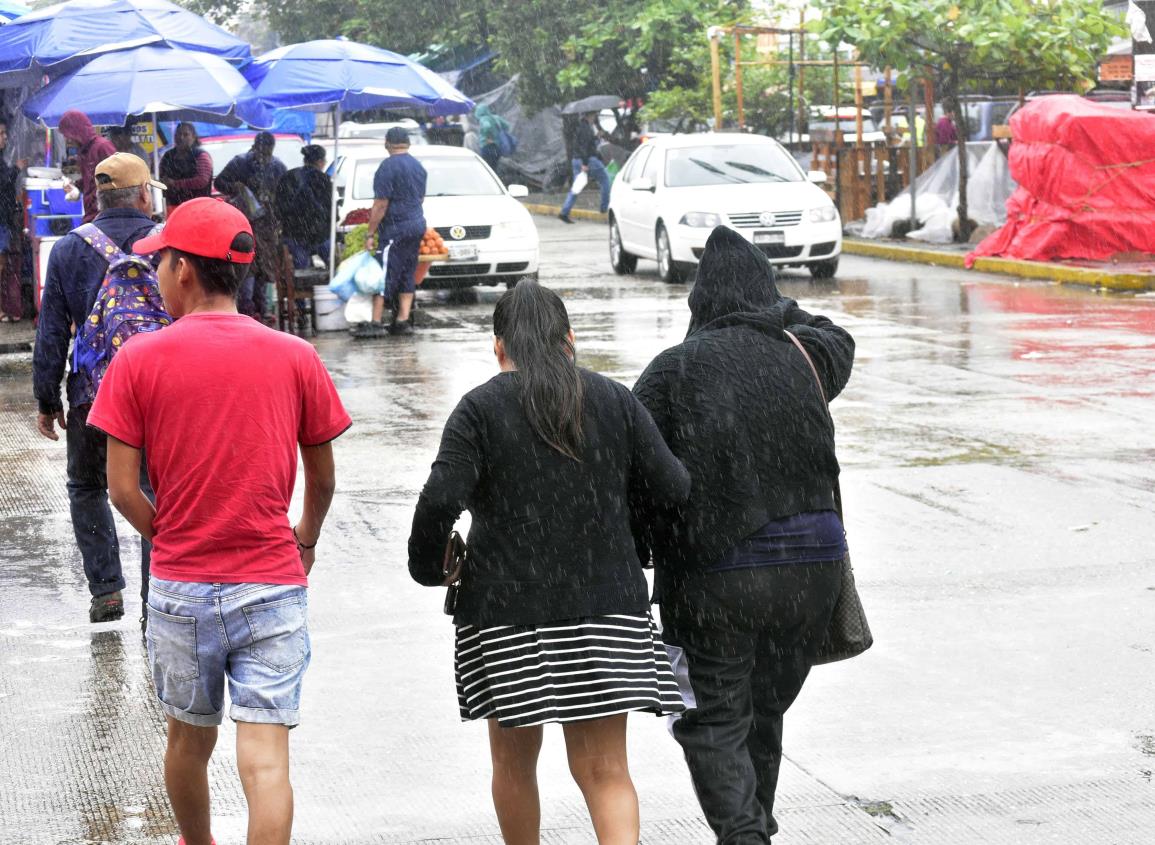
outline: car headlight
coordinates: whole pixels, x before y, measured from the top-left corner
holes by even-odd
[[[496,223],[492,227],[491,236],[516,237],[525,235],[526,226],[521,220],[507,220]]]
[[[688,212],[681,218],[680,223],[682,225],[699,228],[707,227],[713,228],[722,224],[722,219],[719,214],[708,212]]]
[[[816,223],[836,221],[838,214],[836,208],[832,205],[823,207],[810,209],[808,213],[809,220]]]

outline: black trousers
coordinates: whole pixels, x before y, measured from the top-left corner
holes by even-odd
[[[830,621],[841,583],[841,561],[773,566],[716,573],[699,573],[688,579],[675,579],[663,587],[661,611],[666,645],[681,648],[696,705],[674,720],[671,731],[682,747],[701,808],[720,845],[766,845],[779,828],[772,813],[781,762],[784,714],[799,694]]]
[[[108,497],[106,468],[107,442],[105,434],[87,425],[87,418],[92,405],[70,407],[66,419],[67,485],[73,528],[91,594],[95,597],[123,590],[126,584],[122,571],[117,533]],[[141,588],[142,606],[147,603],[148,582],[150,568],[151,544],[141,539]],[[154,497],[142,459],[141,486],[150,499]]]

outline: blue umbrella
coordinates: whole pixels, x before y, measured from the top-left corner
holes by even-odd
[[[475,107],[471,100],[431,70],[404,56],[382,49],[343,39],[326,39],[285,46],[262,55],[243,70],[256,94],[248,106],[257,110],[285,108],[313,111],[334,111],[333,127],[339,126],[341,111],[393,108],[415,108],[433,116],[467,113]],[[331,213],[330,276],[335,262],[336,214],[336,190],[334,185]],[[337,160],[339,141],[335,138],[333,161]]]
[[[0,21],[9,21],[27,14],[31,11],[30,7],[7,0],[0,0]]]
[[[54,80],[28,100],[22,109],[26,116],[54,129],[65,111],[80,107],[96,125],[122,125],[129,115],[163,114],[171,119],[240,123],[235,114],[237,101],[252,97],[252,90],[240,72],[222,58],[204,53],[159,46],[146,46],[102,55]],[[268,125],[250,106],[246,115],[258,118],[257,125]]]
[[[417,108],[432,116],[468,113],[475,106],[471,100],[431,70],[401,55],[382,49],[342,39],[327,39],[285,46],[262,55],[243,70],[255,92],[254,102],[269,108],[289,108],[313,111],[328,111],[336,108],[346,111],[389,108]]]
[[[191,12],[165,0],[72,0],[25,14],[0,28],[0,75],[8,78],[3,84],[18,84],[42,74],[57,75],[100,54],[151,44],[161,44],[218,55],[235,64],[244,64],[252,55],[248,44]]]

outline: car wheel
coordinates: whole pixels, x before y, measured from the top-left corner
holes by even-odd
[[[668,283],[678,283],[684,281],[686,272],[683,264],[673,259],[668,233],[663,223],[659,224],[656,233],[656,246],[659,275],[662,280]]]
[[[611,219],[609,230],[609,248],[612,270],[619,275],[631,274],[635,272],[637,264],[637,257],[625,251],[622,245],[619,227],[616,219]]]
[[[836,275],[839,264],[839,259],[835,258],[830,260],[811,263],[808,268],[813,279],[831,279]]]

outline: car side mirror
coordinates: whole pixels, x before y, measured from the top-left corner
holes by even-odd
[[[812,170],[807,173],[807,180],[813,184],[820,185],[827,183],[827,176],[825,172]]]
[[[529,190],[527,186],[520,184],[512,184],[507,187],[509,195],[514,198],[523,198],[529,196]]]
[[[648,191],[652,192],[656,189],[653,180],[649,177],[640,177],[630,184],[632,189],[638,191]]]

